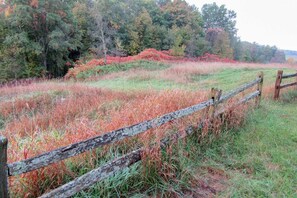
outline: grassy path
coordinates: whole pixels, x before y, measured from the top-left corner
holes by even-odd
[[[275,102],[264,100],[262,104],[261,108],[252,112],[247,121],[245,126],[238,131],[236,131],[237,135],[225,135],[219,140],[220,144],[212,146],[206,151],[205,158],[205,162],[202,166],[210,166],[224,171],[229,177],[228,188],[218,196],[221,197],[297,197],[297,105],[297,101],[292,101],[289,103],[279,102]]]
[[[124,197],[145,197],[149,196],[156,197],[243,197],[249,198],[252,197],[284,197],[293,198],[297,197],[297,116],[297,101],[283,102],[275,102],[268,100],[263,100],[260,108],[250,113],[245,124],[242,128],[222,133],[218,139],[210,144],[200,145],[193,139],[189,138],[185,147],[179,147],[178,153],[174,159],[178,162],[180,171],[176,172],[176,180],[164,181],[156,175],[151,175],[148,180],[142,180],[142,166],[136,166],[129,171],[120,174],[116,177],[99,184],[87,193],[81,192],[75,197],[102,197],[107,196],[116,197],[120,194]],[[188,157],[183,157],[186,152]]]

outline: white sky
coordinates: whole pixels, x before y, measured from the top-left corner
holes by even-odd
[[[237,14],[237,23],[238,35],[242,41],[256,42],[263,45],[276,45],[279,49],[297,50],[297,0],[185,0],[190,4],[194,4],[201,10],[202,6],[207,3],[211,3],[216,2],[218,6],[225,4],[227,9],[234,10]]]

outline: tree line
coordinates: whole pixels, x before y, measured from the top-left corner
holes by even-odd
[[[51,76],[56,77],[65,75],[68,69],[79,59],[88,59],[96,57],[135,55],[147,48],[154,48],[158,50],[170,50],[171,54],[175,56],[197,57],[209,53],[218,55],[223,58],[227,58],[240,61],[265,63],[272,62],[285,62],[285,53],[274,46],[263,46],[255,43],[241,42],[237,35],[236,22],[236,13],[223,5],[219,6],[215,3],[204,5],[201,10],[183,0],[47,0],[6,0],[1,4],[0,13],[0,81],[36,76]]]

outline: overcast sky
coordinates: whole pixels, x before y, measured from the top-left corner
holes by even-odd
[[[219,5],[225,4],[228,9],[234,10],[237,14],[237,23],[238,35],[242,41],[256,42],[260,44],[267,45],[276,45],[279,49],[297,50],[297,0],[186,0],[189,4],[194,4],[201,10],[202,6],[207,3],[211,3],[215,2]]]

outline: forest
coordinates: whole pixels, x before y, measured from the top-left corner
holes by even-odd
[[[216,55],[220,57],[243,62],[276,63],[285,62],[285,54],[275,46],[266,46],[255,43],[243,42],[237,34],[236,21],[236,13],[224,5],[206,4],[200,9],[183,0],[50,0],[2,0],[0,11],[0,82],[5,82],[14,79],[34,77],[63,77],[69,69],[75,66],[77,60],[84,62],[93,58],[102,58],[106,60],[106,56],[127,56],[136,55],[146,49],[151,48],[162,51],[168,51],[172,56],[183,57],[200,57],[207,53]]]

